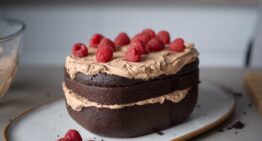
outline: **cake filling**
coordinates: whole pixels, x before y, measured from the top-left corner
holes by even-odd
[[[161,51],[156,52],[152,52],[144,56],[143,57],[143,61],[139,62],[130,62],[123,60],[123,56],[128,48],[124,46],[119,48],[118,51],[114,52],[114,56],[112,60],[106,63],[98,63],[95,58],[95,53],[96,49],[89,47],[89,56],[81,58],[71,56],[67,56],[66,59],[65,67],[71,78],[74,79],[77,73],[81,72],[87,75],[94,75],[99,73],[103,73],[116,75],[131,79],[137,79],[148,80],[159,76],[163,74],[169,75],[177,73],[180,70],[187,64],[191,63],[198,58],[198,53],[193,44],[189,43],[184,45],[186,46],[185,51],[175,53],[169,50],[170,49],[165,49]]]
[[[166,100],[175,103],[177,103],[184,99],[188,93],[191,88],[189,88],[181,90],[177,90],[171,93],[157,97],[147,99],[136,102],[125,104],[119,104],[109,105],[101,104],[94,102],[90,101],[86,98],[82,97],[76,93],[66,87],[64,83],[63,84],[63,88],[65,95],[67,104],[74,110],[77,111],[81,111],[83,108],[88,107],[106,108],[111,109],[118,109],[133,106],[140,106],[148,104],[152,104],[159,103],[161,104],[165,102]]]

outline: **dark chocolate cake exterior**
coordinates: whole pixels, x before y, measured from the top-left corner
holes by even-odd
[[[81,58],[71,55],[66,58],[65,71],[65,79],[63,85],[63,89],[65,93],[67,109],[72,118],[82,126],[93,133],[104,136],[117,137],[132,137],[139,136],[165,129],[180,123],[186,121],[193,110],[197,102],[199,77],[199,66],[198,53],[192,44],[185,44],[185,49],[180,52],[174,52],[169,50],[167,44],[163,50],[143,55],[143,59],[139,62],[131,62],[123,59],[123,55],[127,50],[128,46],[122,47],[115,51],[112,60],[105,63],[98,62],[93,58],[97,50],[89,48],[89,55]]]

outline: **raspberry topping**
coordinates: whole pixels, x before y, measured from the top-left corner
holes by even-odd
[[[165,44],[169,44],[170,42],[170,36],[168,32],[164,30],[163,30],[159,32],[158,31],[157,38],[163,42]]]
[[[85,44],[81,43],[77,43],[73,45],[72,50],[72,54],[75,56],[80,58],[88,56],[88,50]]]
[[[99,62],[105,63],[111,60],[113,56],[113,50],[111,46],[112,45],[106,44],[104,45],[99,45],[99,46],[96,52],[96,60]]]
[[[92,47],[97,48],[98,45],[103,38],[104,38],[103,35],[99,34],[94,34],[90,40],[89,45]]]
[[[115,46],[113,42],[111,40],[107,38],[103,38],[100,42],[100,44],[98,46],[99,49],[101,46],[105,46],[110,48],[114,51],[115,50]]]
[[[176,39],[170,44],[170,48],[172,51],[179,52],[183,52],[185,48],[184,41],[182,38],[178,38]]]
[[[64,138],[66,139],[70,139],[72,141],[82,141],[82,138],[78,131],[71,129],[65,134]]]
[[[135,48],[131,47],[129,48],[128,48],[127,52],[125,54],[124,58],[126,61],[135,62],[139,62],[141,59],[141,55]]]
[[[144,42],[138,39],[134,41],[131,45],[131,47],[136,49],[139,54],[147,54],[148,52],[146,49]]]
[[[150,35],[150,39],[154,38],[156,36],[154,31],[153,30],[148,28],[149,29],[145,29],[141,32],[144,33],[146,33]]]
[[[114,44],[117,46],[121,46],[128,45],[130,42],[130,40],[128,36],[125,32],[121,32],[121,34],[120,32],[116,38],[115,37]]]
[[[164,49],[165,47],[164,43],[160,40],[158,38],[154,38],[150,40],[147,45],[147,49],[150,51],[159,51]]]
[[[150,39],[151,39],[149,34],[145,33],[140,33],[138,34],[137,34],[133,37],[132,41],[139,40],[143,41],[145,45],[146,44],[147,44]]]

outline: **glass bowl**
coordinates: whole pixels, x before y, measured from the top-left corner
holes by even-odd
[[[15,76],[19,61],[19,57],[21,52],[22,46],[22,40],[23,32],[25,29],[25,24],[22,22],[18,20],[7,18],[0,18],[0,98],[7,92],[11,84],[11,83]]]

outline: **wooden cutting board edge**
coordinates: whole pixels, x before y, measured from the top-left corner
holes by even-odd
[[[251,71],[253,72],[249,72],[245,73],[244,80],[244,82],[247,88],[248,93],[253,101],[254,101],[256,106],[261,114],[262,114],[262,98],[261,98],[259,98],[259,94],[255,91],[253,87],[254,87],[255,83],[254,85],[255,81],[253,84],[254,75],[262,75],[262,72]],[[261,97],[262,97],[262,90],[261,92]],[[261,86],[262,88],[262,83]]]

